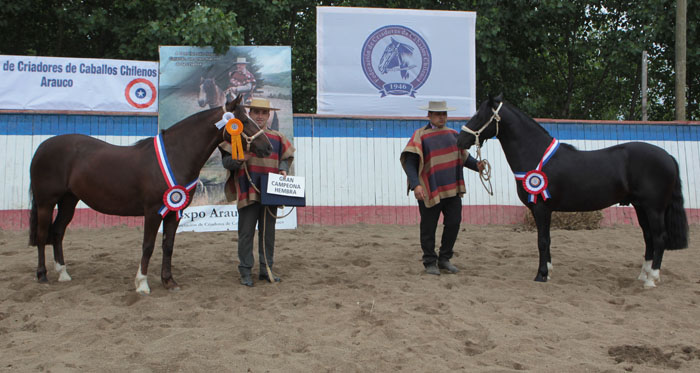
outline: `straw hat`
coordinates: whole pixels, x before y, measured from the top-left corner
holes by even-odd
[[[251,103],[247,105],[242,105],[243,107],[250,108],[254,108],[270,110],[280,110],[279,108],[275,108],[271,107],[271,104],[269,100],[261,98],[252,98]]]
[[[444,112],[456,110],[456,109],[451,107],[447,107],[446,102],[447,101],[429,101],[429,102],[428,106],[423,106],[418,109],[425,110],[435,112]]]
[[[236,62],[236,64],[246,64],[248,63],[245,57],[237,57]]]

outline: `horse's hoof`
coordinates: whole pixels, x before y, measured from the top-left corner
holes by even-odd
[[[37,281],[40,283],[48,283],[48,279],[46,275],[47,274],[42,274],[44,275],[37,275]]]
[[[161,279],[164,286],[167,290],[174,291],[179,291],[180,287],[172,277],[168,279]]]
[[[646,281],[645,279],[644,288],[647,289],[651,289],[656,287],[656,286],[653,280],[647,279]]]
[[[547,276],[544,276],[541,274],[539,272],[534,280],[534,281],[539,282],[547,282]]]
[[[64,271],[62,271],[59,276],[58,281],[61,282],[67,282],[72,280],[72,279],[68,273]]]

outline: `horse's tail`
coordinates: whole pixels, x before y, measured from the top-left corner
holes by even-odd
[[[37,224],[37,207],[33,197],[33,193],[30,185],[29,195],[31,204],[31,207],[29,221],[29,246],[36,246]]]
[[[681,182],[678,164],[674,157],[674,162],[677,174],[673,191],[671,202],[665,212],[666,238],[666,249],[673,250],[687,248],[688,244],[688,230],[689,228],[685,209],[684,208],[684,201],[681,188]]]

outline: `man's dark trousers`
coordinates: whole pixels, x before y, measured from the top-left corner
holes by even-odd
[[[275,228],[276,218],[267,212],[264,206],[257,202],[238,210],[238,241],[239,273],[242,275],[251,274],[254,263],[253,246],[256,222],[258,224],[259,261],[262,269],[265,265],[265,255],[267,258],[267,262],[272,268],[274,260]],[[265,236],[264,240],[266,253],[264,256],[262,251],[263,245],[263,219],[265,219]],[[270,206],[271,210],[276,213],[277,209],[275,206]]]
[[[456,196],[440,200],[438,204],[430,208],[426,208],[423,201],[418,201],[421,218],[420,225],[420,235],[421,247],[423,251],[423,264],[426,266],[437,262],[451,259],[453,255],[453,248],[457,238],[461,221],[462,213],[462,202],[461,197]],[[435,238],[437,226],[441,212],[444,218],[443,222],[444,226],[439,254],[439,257],[435,251]]]

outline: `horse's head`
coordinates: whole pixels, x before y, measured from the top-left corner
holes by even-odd
[[[201,77],[200,81],[198,99],[198,103],[200,107],[204,107],[208,105],[211,108],[215,107],[220,106],[221,91],[217,85],[214,78],[207,78]]]
[[[254,152],[259,157],[266,157],[270,155],[273,149],[269,140],[262,129],[257,125],[253,119],[249,117],[244,106],[240,105],[243,95],[241,94],[230,102],[226,103],[226,111],[233,112],[234,116],[242,122],[244,127],[243,132],[241,135],[245,141],[244,147],[246,151]],[[224,134],[226,141],[230,141],[230,136],[225,131]]]
[[[409,45],[399,42],[392,37],[391,42],[385,49],[378,65],[378,69],[383,75],[390,71],[399,70],[402,77],[406,80],[409,76],[408,69],[412,68],[409,64],[408,58],[413,55],[413,48]]]
[[[503,98],[501,93],[496,97],[489,97],[489,99],[481,103],[477,112],[462,128],[457,139],[457,146],[461,149],[468,149],[477,142],[477,146],[480,146],[488,139],[498,135],[498,131],[500,119],[499,112],[503,103]]]

